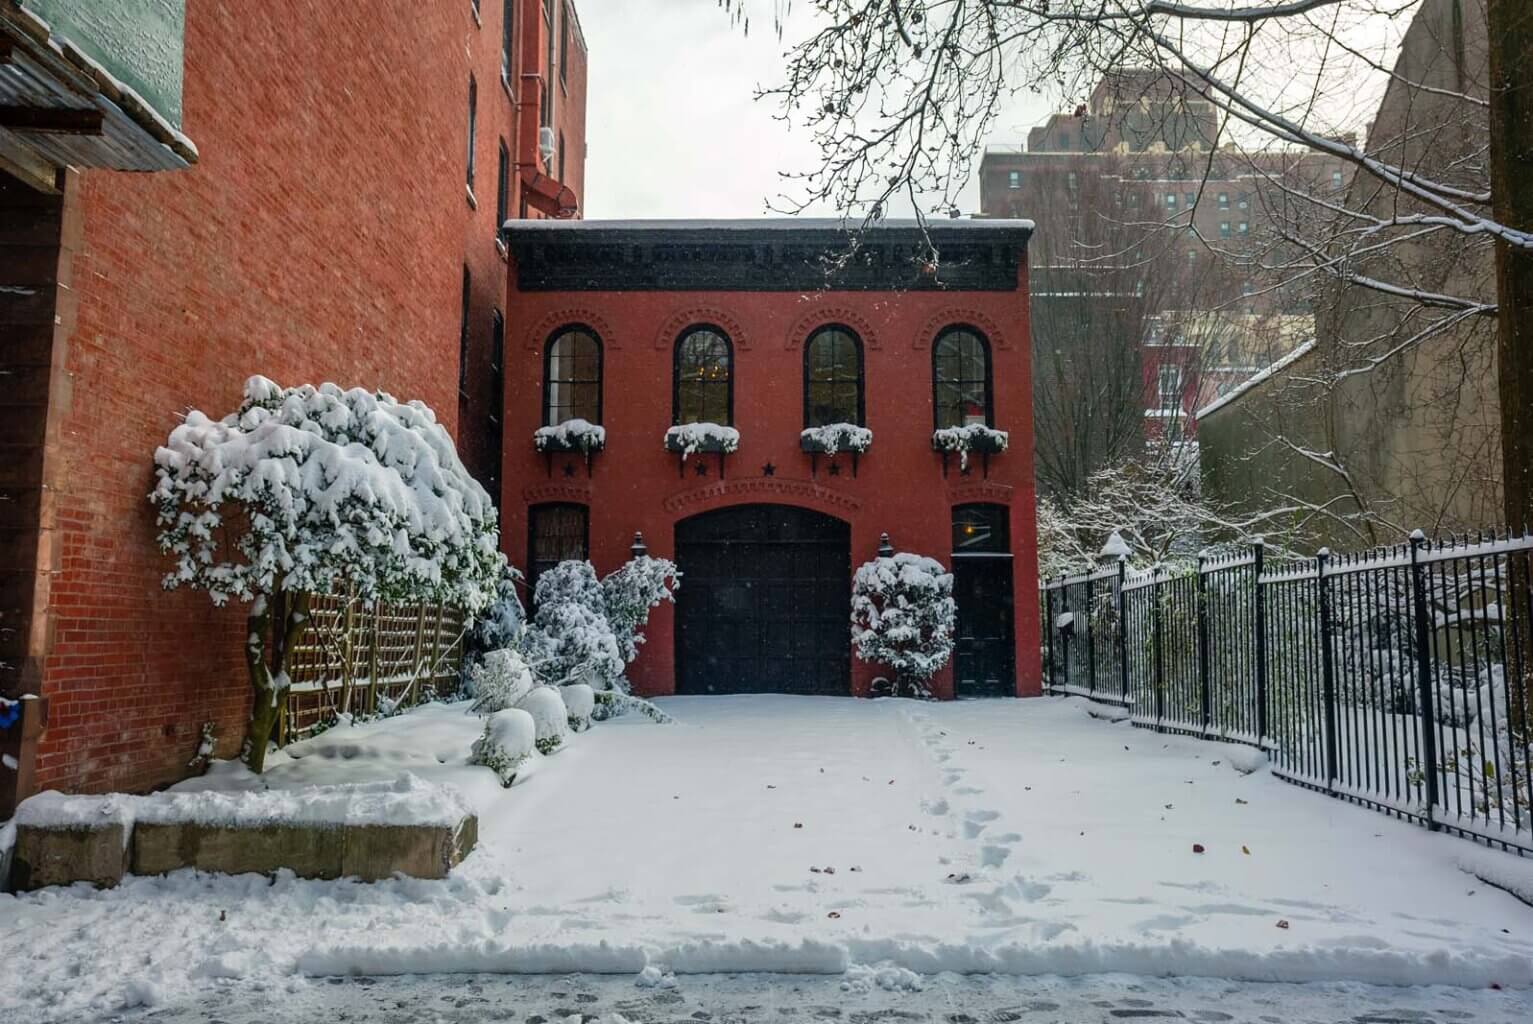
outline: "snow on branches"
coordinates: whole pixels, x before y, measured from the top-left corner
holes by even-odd
[[[664,443],[666,450],[681,453],[684,458],[700,452],[716,452],[728,454],[739,450],[740,432],[732,427],[709,422],[697,422],[672,426],[665,432]]]
[[[591,453],[601,451],[605,448],[605,428],[580,418],[575,418],[556,425],[539,427],[534,433],[534,445],[537,452],[570,452]]]
[[[241,406],[220,420],[193,410],[155,453],[156,485],[149,498],[156,505],[159,547],[176,562],[163,581],[165,588],[193,587],[206,590],[217,606],[234,599],[251,603],[245,656],[255,694],[244,750],[248,766],[258,772],[289,681],[284,662],[306,627],[310,596],[345,591],[360,601],[443,602],[476,614],[495,599],[506,560],[499,550],[496,511],[488,495],[466,471],[450,437],[429,408],[419,402],[401,403],[388,394],[327,384],[285,388],[256,375],[246,382]],[[267,641],[274,627],[280,633],[268,656]]]
[[[926,683],[946,664],[952,652],[957,606],[952,596],[953,577],[935,560],[907,552],[878,558],[861,565],[854,578],[852,600],[852,639],[860,660],[890,667],[896,674],[896,694],[909,689],[922,696],[929,696]]]
[[[386,393],[326,385],[284,388],[261,376],[249,378],[239,410],[218,420],[193,410],[155,453],[156,485],[150,497],[156,506],[160,549],[175,558],[175,569],[163,579],[167,590],[187,585],[207,590],[216,605],[282,591],[326,593],[348,585],[364,600],[443,601],[475,612],[491,602],[504,560],[498,549],[497,514],[489,497],[462,465],[451,438],[428,407],[418,402],[400,403]]]
[[[616,689],[625,665],[617,639],[606,614],[604,592],[589,562],[572,560],[560,563],[539,576],[534,599],[535,612],[528,636],[528,651],[541,679],[556,685],[584,683],[596,690]]]
[[[674,562],[641,554],[601,581],[605,615],[613,631],[624,663],[629,664],[636,659],[639,646],[645,641],[640,628],[648,624],[650,612],[662,602],[675,600],[674,591],[679,584],[681,574]]]

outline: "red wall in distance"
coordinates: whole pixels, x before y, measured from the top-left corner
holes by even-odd
[[[817,292],[518,291],[513,260],[510,296],[514,332],[508,384],[502,504],[504,548],[517,566],[528,565],[528,507],[547,502],[576,502],[590,507],[590,556],[600,574],[626,561],[635,530],[642,532],[652,555],[673,557],[675,523],[701,512],[740,504],[781,503],[814,509],[851,523],[853,568],[875,556],[880,534],[887,531],[897,549],[931,556],[950,566],[952,507],[967,502],[1009,505],[1014,567],[1017,696],[1041,693],[1031,395],[1026,267],[1016,292]],[[678,474],[677,456],[663,449],[663,435],[672,422],[672,349],[681,330],[700,321],[723,327],[735,345],[735,425],[741,432],[740,450],[726,457],[726,478],[719,480],[717,455],[695,455],[708,466],[707,478]],[[825,322],[850,325],[863,337],[867,424],[875,439],[853,478],[846,455],[840,476],[830,477],[821,456],[818,477],[811,478],[811,457],[801,451],[803,340]],[[932,450],[932,339],[951,323],[976,325],[992,343],[995,425],[1010,432],[1010,450],[991,458],[987,480],[977,456],[963,476],[954,457],[944,478],[942,457]],[[593,326],[603,340],[605,451],[596,456],[590,477],[578,457],[556,456],[551,467],[533,448],[532,434],[541,425],[543,349],[552,330],[571,322]],[[658,696],[674,692],[674,610],[667,604],[653,614],[641,654],[628,673],[638,692]],[[853,691],[863,695],[880,670],[853,658]],[[953,693],[950,668],[934,681],[939,697]]]

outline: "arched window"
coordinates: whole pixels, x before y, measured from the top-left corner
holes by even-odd
[[[837,325],[820,327],[807,340],[804,356],[804,426],[810,428],[836,423],[864,424],[862,345],[857,335],[848,328]]]
[[[704,422],[732,425],[733,400],[732,345],[727,335],[718,328],[706,325],[689,327],[679,336],[674,353],[673,421],[677,424]]]
[[[544,425],[555,426],[573,419],[583,419],[594,424],[600,424],[602,415],[602,345],[596,333],[585,326],[573,325],[560,328],[550,337],[545,353]]]
[[[989,344],[982,334],[970,327],[958,326],[945,329],[938,337],[933,347],[935,425],[939,429],[979,424],[992,425],[992,389]]]

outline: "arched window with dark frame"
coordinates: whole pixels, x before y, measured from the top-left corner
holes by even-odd
[[[583,561],[589,558],[589,511],[586,505],[572,503],[535,504],[529,508],[528,583],[529,598],[534,594],[538,577],[561,562],[569,560]]]
[[[552,427],[574,419],[582,419],[593,424],[600,424],[602,420],[603,350],[599,336],[588,327],[576,324],[561,327],[551,335],[545,349],[543,423]]]
[[[807,339],[804,351],[804,427],[810,428],[839,423],[864,424],[865,412],[862,340],[849,328],[839,325],[828,325],[819,328]]]
[[[675,345],[673,371],[673,423],[678,424],[706,422],[728,425],[733,424],[733,347],[728,335],[718,328],[710,325],[695,325],[682,332]]]
[[[960,427],[978,424],[993,426],[993,390],[989,343],[982,333],[969,326],[953,326],[941,331],[933,346],[933,374],[935,425],[937,429]]]

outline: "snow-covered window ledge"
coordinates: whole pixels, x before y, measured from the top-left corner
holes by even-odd
[[[804,429],[800,434],[801,450],[812,455],[812,475],[817,475],[818,461],[820,454],[831,458],[833,463],[836,456],[842,452],[849,452],[852,458],[853,476],[857,475],[859,457],[871,448],[873,435],[870,429],[855,424],[842,422]]]
[[[687,459],[694,454],[710,453],[719,455],[718,463],[720,478],[724,476],[724,457],[738,450],[740,438],[739,431],[732,427],[709,422],[697,422],[672,426],[665,432],[664,446],[667,451],[677,454],[681,474],[685,476]],[[706,471],[700,468],[699,476]]]
[[[1009,433],[982,424],[972,424],[960,427],[942,428],[934,431],[932,444],[934,450],[942,454],[944,476],[948,471],[949,456],[957,453],[961,471],[967,471],[970,454],[981,454],[985,474],[988,478],[989,459],[991,455],[1005,452],[1009,443]]]
[[[594,455],[605,449],[605,427],[577,418],[555,425],[542,427],[534,432],[533,441],[535,449],[546,456],[551,477],[553,456],[557,454],[577,454],[584,457],[589,476]]]

